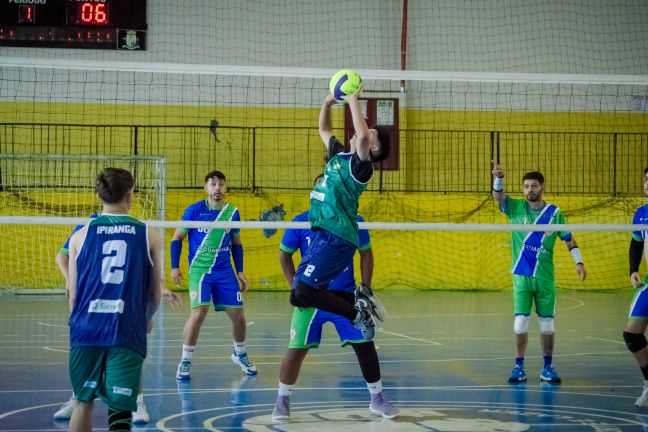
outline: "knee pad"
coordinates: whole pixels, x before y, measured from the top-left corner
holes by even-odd
[[[623,331],[623,337],[626,345],[630,352],[634,353],[639,351],[646,347],[648,343],[644,334],[636,334]]]
[[[540,333],[546,335],[550,335],[554,333],[554,318],[552,317],[538,317],[539,329]]]
[[[524,334],[528,333],[529,323],[529,316],[523,315],[517,315],[515,316],[514,325],[514,333],[517,334]]]

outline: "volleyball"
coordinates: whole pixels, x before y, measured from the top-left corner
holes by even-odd
[[[330,91],[336,100],[343,102],[342,96],[353,94],[359,87],[362,81],[360,75],[355,71],[348,69],[342,69],[334,74],[330,81]]]

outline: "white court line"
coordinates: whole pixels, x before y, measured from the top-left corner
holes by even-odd
[[[53,327],[62,327],[67,328],[68,326],[67,324],[63,325],[55,324],[50,324],[44,323],[39,321],[39,322],[36,323],[39,325]]]
[[[441,346],[442,344],[437,342],[424,339],[416,338],[409,336],[393,332],[390,332],[385,330],[381,328],[379,328],[380,333],[384,333],[412,340],[426,343],[434,345]]]
[[[51,348],[46,346],[43,346],[45,347],[41,347],[45,350],[56,352],[60,352],[62,353],[69,354],[69,350],[64,350]]]
[[[586,339],[592,340],[596,340],[614,343],[618,344],[625,345],[625,342],[620,341],[616,340],[613,340],[602,338],[590,336],[586,336]]]

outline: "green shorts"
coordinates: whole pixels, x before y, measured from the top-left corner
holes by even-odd
[[[533,277],[521,276],[513,274],[513,288],[514,310],[514,315],[530,315],[533,303],[535,303],[536,314],[540,317],[554,317],[555,313],[556,297],[555,282],[552,280],[546,280],[538,279]]]
[[[69,358],[69,372],[75,397],[78,401],[89,402],[99,397],[109,408],[118,411],[137,411],[137,396],[139,391],[142,368],[144,357],[131,349],[123,347],[79,347],[70,349]]]

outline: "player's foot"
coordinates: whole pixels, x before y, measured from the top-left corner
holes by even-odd
[[[179,364],[177,369],[176,378],[178,380],[189,380],[191,379],[190,372],[191,367],[191,363],[190,361],[186,359],[182,359],[182,360]]]
[[[383,418],[392,419],[398,416],[400,412],[399,409],[390,402],[385,398],[382,392],[378,394],[371,395],[371,399],[369,409],[373,414],[377,415],[381,415]]]
[[[370,341],[374,339],[375,335],[375,322],[369,310],[367,305],[367,301],[363,299],[358,299],[356,303],[355,309],[357,310],[357,314],[355,318],[352,323],[355,327],[361,331],[363,337],[366,341]],[[365,306],[361,308],[357,305]]]
[[[648,386],[645,385],[642,393],[640,397],[636,399],[635,404],[638,407],[644,407],[648,406]]]
[[[513,368],[509,377],[508,380],[509,383],[515,383],[526,382],[527,378],[526,372],[525,371],[522,365],[518,364],[516,364]]]
[[[138,400],[137,405],[137,410],[134,412],[132,412],[132,423],[148,423],[150,420],[150,418],[143,400]]]
[[[249,375],[256,375],[257,371],[256,367],[249,359],[247,353],[238,354],[234,353],[231,356],[231,360],[236,364],[241,367],[242,371]]]
[[[73,412],[74,404],[74,397],[73,397],[65,403],[54,413],[53,418],[56,420],[67,420],[71,418]]]
[[[549,364],[549,365],[544,366],[540,373],[540,379],[547,382],[552,383],[561,383],[561,378],[555,369],[553,365]]]
[[[385,309],[382,303],[378,298],[368,286],[364,284],[360,284],[355,291],[355,296],[356,300],[361,299],[366,300],[370,308],[370,313],[377,319],[382,322],[384,322],[385,314]]]
[[[290,403],[289,396],[284,396],[278,395],[272,414],[272,420],[290,420]]]

